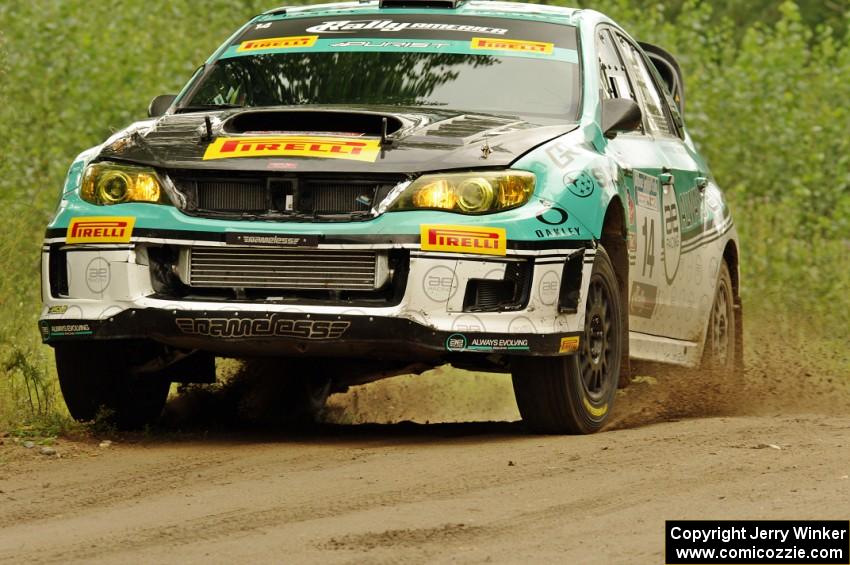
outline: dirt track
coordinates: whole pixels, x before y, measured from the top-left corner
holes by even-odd
[[[679,518],[820,518],[847,519],[850,511],[850,422],[845,388],[814,391],[785,386],[781,395],[763,382],[747,391],[745,404],[713,401],[711,393],[689,398],[693,383],[648,380],[636,383],[619,398],[619,417],[608,432],[588,437],[537,437],[525,435],[519,423],[485,423],[325,425],[308,433],[224,430],[208,435],[167,430],[156,435],[122,436],[110,447],[98,448],[97,439],[58,442],[59,458],[44,456],[6,440],[0,451],[0,562],[239,562],[254,561],[343,563],[422,562],[501,562],[662,563],[663,520]],[[332,400],[330,418],[352,422],[412,419],[515,418],[507,385],[500,377],[436,375],[364,387]],[[457,402],[438,402],[440,388]]]

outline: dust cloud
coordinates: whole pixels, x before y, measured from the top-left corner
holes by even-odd
[[[817,346],[806,342],[805,336],[790,341],[786,335],[780,340],[774,328],[753,326],[748,329],[746,345],[746,370],[741,374],[724,376],[686,369],[637,366],[631,385],[619,391],[609,430],[639,427],[667,421],[724,416],[779,415],[802,413],[828,414],[847,413],[850,408],[850,381],[848,352],[828,345]],[[509,375],[463,371],[446,365],[418,375],[406,375],[357,386],[330,396],[320,419],[324,423],[344,425],[400,423],[510,422],[520,420]],[[219,429],[254,427],[267,429],[287,425],[280,381],[298,369],[298,361],[274,360],[242,364],[228,360],[220,365],[220,383],[213,385],[184,387],[169,401],[163,420],[165,428]]]

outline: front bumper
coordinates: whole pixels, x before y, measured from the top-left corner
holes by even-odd
[[[62,237],[45,241],[42,260],[44,306],[39,324],[43,341],[51,345],[67,340],[150,339],[176,347],[208,351],[221,356],[271,356],[304,355],[396,359],[435,358],[465,354],[485,354],[546,356],[571,354],[576,350],[584,321],[582,308],[565,307],[565,297],[575,304],[583,304],[595,252],[592,246],[579,242],[568,248],[531,249],[510,245],[505,257],[422,251],[418,242],[395,242],[319,245],[323,248],[360,250],[371,249],[403,251],[409,257],[397,299],[381,304],[309,301],[233,300],[169,297],[156,290],[149,250],[166,245],[193,247],[227,246],[227,242],[135,237],[127,244],[67,245]],[[467,286],[474,280],[502,279],[511,261],[528,265],[528,286],[521,304],[505,311],[476,311],[468,305]]]

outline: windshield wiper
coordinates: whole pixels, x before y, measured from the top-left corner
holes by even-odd
[[[211,111],[246,107],[244,105],[232,104],[200,104],[198,105],[190,105],[181,107],[176,110],[176,113],[182,113],[204,111]]]

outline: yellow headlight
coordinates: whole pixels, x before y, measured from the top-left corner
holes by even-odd
[[[495,198],[495,191],[492,185],[486,179],[478,177],[465,180],[458,185],[457,193],[458,197],[457,205],[463,212],[482,212],[490,209]]]
[[[130,202],[143,202],[158,203],[163,201],[161,184],[154,170],[149,168],[106,162],[91,164],[86,170],[83,179],[81,191],[81,197],[88,202],[101,205],[109,205]]]
[[[532,173],[521,171],[479,171],[470,173],[455,173],[435,175],[425,175],[413,181],[390,207],[390,211],[425,209],[435,209],[467,214],[479,214],[496,212],[521,206],[527,202],[534,191],[535,177]]]
[[[450,185],[444,180],[436,180],[421,187],[412,194],[412,198],[414,206],[420,208],[450,208],[454,207],[456,200],[456,196],[452,190]]]

